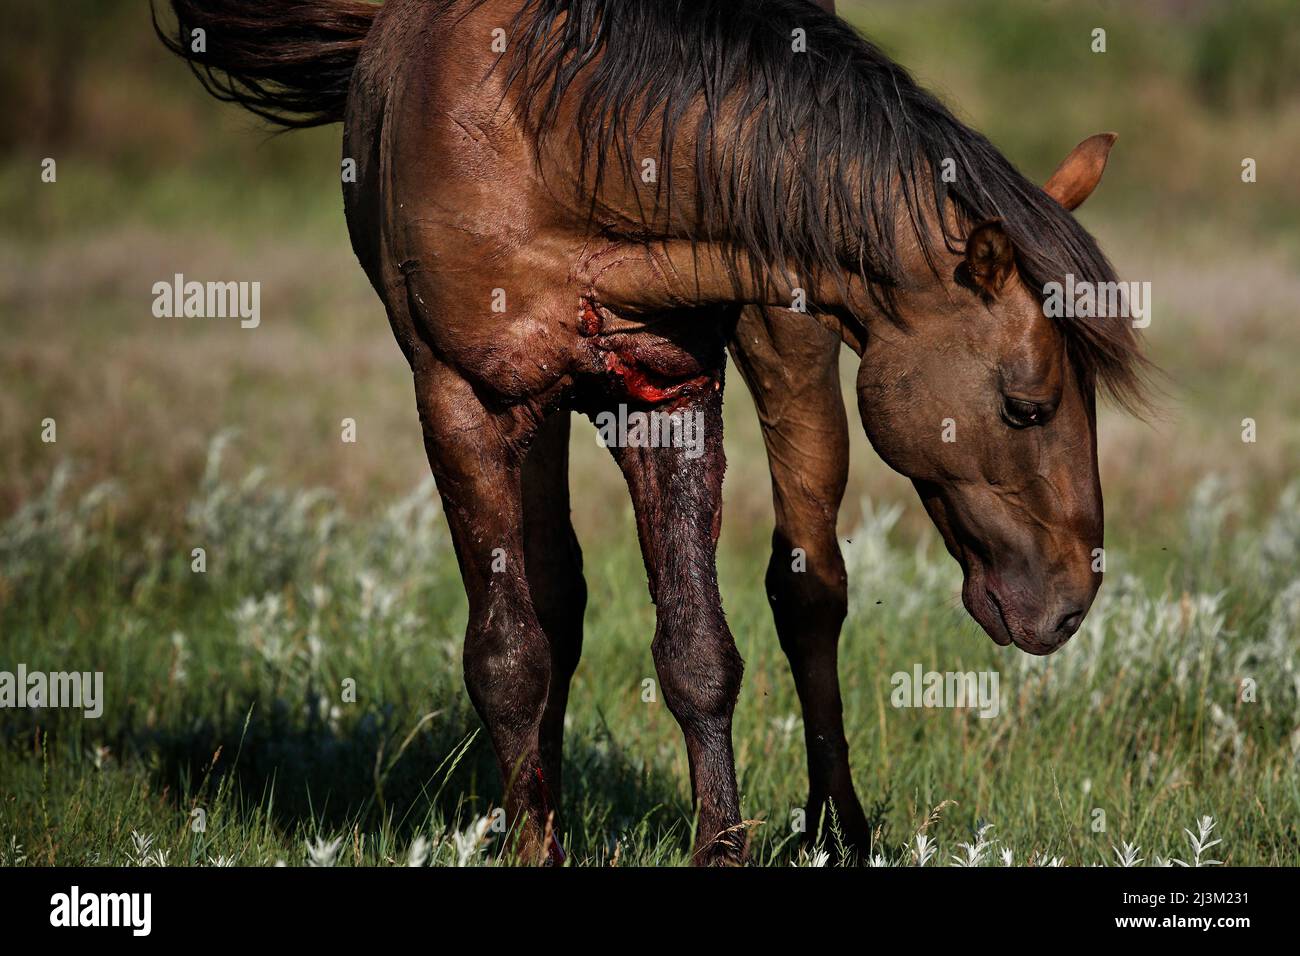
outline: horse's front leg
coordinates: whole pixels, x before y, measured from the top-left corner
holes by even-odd
[[[694,800],[698,818],[693,862],[700,865],[736,864],[743,860],[746,843],[741,824],[731,736],[733,715],[744,666],[724,617],[717,581],[715,558],[721,515],[721,493],[725,461],[722,439],[721,390],[712,388],[678,402],[669,410],[680,417],[687,440],[679,447],[620,447],[612,449],[630,489],[657,619],[652,651],[664,700],[682,729],[688,753]]]
[[[744,311],[731,340],[732,355],[754,398],[759,415],[771,473],[776,518],[772,551],[765,582],[780,643],[789,661],[803,712],[809,779],[807,838],[815,843],[826,830],[833,811],[849,849],[860,857],[869,854],[872,829],[854,791],[843,721],[837,647],[847,610],[847,580],[835,526],[848,475],[848,431],[838,372],[840,341],[810,318],[789,311],[752,308]]]
[[[551,677],[551,649],[534,607],[525,563],[524,510],[521,476],[524,458],[538,425],[536,411],[521,405],[497,412],[486,409],[469,383],[453,370],[421,352],[413,362],[417,398],[428,457],[442,498],[468,598],[469,610],[463,657],[465,681],[472,701],[491,737],[504,784],[506,813],[516,835],[516,849],[524,859],[562,861],[563,854],[553,836],[549,844],[544,837],[556,809],[541,752],[540,735]]]

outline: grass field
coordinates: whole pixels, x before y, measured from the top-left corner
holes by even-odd
[[[97,720],[69,710],[0,710],[0,865],[497,863],[509,860],[503,837],[486,824],[501,793],[493,759],[459,676],[465,600],[423,457],[408,372],[346,241],[337,187],[337,129],[269,139],[246,117],[205,101],[182,67],[165,59],[133,3],[96,16],[112,42],[82,51],[65,128],[9,117],[0,193],[0,671],[103,671],[106,702]],[[1048,660],[993,646],[959,606],[959,576],[905,481],[877,462],[854,421],[852,481],[841,524],[852,589],[840,666],[857,786],[879,828],[879,862],[1156,863],[1300,865],[1300,378],[1290,370],[1300,357],[1300,184],[1287,165],[1300,148],[1296,24],[1283,5],[1256,0],[1225,21],[1212,5],[1152,4],[1142,10],[1053,4],[844,4],[846,14],[943,94],[1029,173],[1043,178],[1078,139],[1105,128],[1121,132],[1104,185],[1080,213],[1127,278],[1152,281],[1156,306],[1147,342],[1166,376],[1159,415],[1143,423],[1106,409],[1100,427],[1109,575],[1081,633]],[[664,703],[642,701],[654,624],[625,490],[588,424],[574,425],[574,510],[590,588],[584,655],[571,697],[566,772],[567,847],[575,864],[682,864],[689,858],[691,818],[685,748]],[[725,605],[747,669],[734,732],[743,803],[756,863],[822,862],[801,849],[790,824],[806,790],[800,712],[761,589],[771,522],[766,472],[752,407],[733,374],[727,412],[729,471],[720,564]],[[174,274],[261,280],[263,324],[153,318],[150,287]],[[892,707],[891,676],[914,669],[999,673],[1001,713]],[[35,117],[54,87],[19,70],[0,74]],[[6,63],[59,48],[60,24],[43,22]],[[1087,53],[1088,29],[1103,14],[1110,31],[1109,60]],[[42,157],[58,158],[58,183],[39,183]],[[1259,160],[1259,182],[1240,182],[1241,157]],[[357,419],[358,443],[339,441],[341,418]],[[1242,419],[1257,422],[1258,441],[1242,442]],[[57,442],[41,441],[44,418],[56,420]],[[206,571],[190,570],[194,547],[205,548]]]
[[[0,562],[8,590],[2,659],[52,671],[76,665],[106,672],[108,704],[98,721],[68,711],[11,713],[5,725],[3,821],[9,862],[122,864],[140,857],[135,832],[151,839],[149,858],[170,863],[303,863],[308,840],[343,841],[346,863],[402,862],[420,835],[434,842],[437,863],[467,856],[461,842],[492,808],[496,775],[460,683],[458,636],[464,612],[449,544],[428,484],[367,520],[348,517],[326,496],[227,472],[217,444],[209,472],[189,497],[184,533],[137,540],[114,522],[111,490],[67,498],[55,484],[5,525]],[[870,508],[847,548],[856,598],[848,626],[842,676],[860,788],[879,816],[882,856],[903,859],[933,807],[955,800],[927,831],[947,860],[982,822],[996,851],[1011,850],[1016,861],[1112,862],[1122,840],[1140,846],[1146,858],[1188,856],[1181,828],[1211,815],[1224,842],[1213,857],[1240,864],[1295,863],[1300,803],[1294,745],[1300,740],[1294,638],[1300,619],[1300,582],[1288,581],[1300,552],[1299,488],[1291,491],[1261,532],[1226,533],[1222,501],[1207,486],[1196,498],[1182,543],[1162,563],[1113,552],[1105,594],[1067,651],[1046,660],[995,649],[955,607],[956,574],[933,545],[905,546],[894,532],[897,507]],[[662,703],[643,702],[653,618],[640,583],[639,555],[630,543],[598,549],[589,567],[592,595],[586,655],[576,682],[569,726],[570,849],[578,863],[684,863],[690,824],[686,769],[677,727]],[[755,582],[759,562],[729,550],[722,565],[731,621],[749,668],[736,726],[736,749],[757,861],[795,860],[790,821],[804,794],[802,742],[795,697]],[[1000,671],[1003,708],[994,720],[957,710],[891,708],[890,674],[922,669]],[[188,547],[200,540],[211,556],[206,574],[192,573]],[[339,688],[355,679],[357,703],[341,703]],[[1247,679],[1258,685],[1257,703],[1240,702]],[[492,861],[500,838],[468,860]]]

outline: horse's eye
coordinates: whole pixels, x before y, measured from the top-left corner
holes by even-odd
[[[1051,416],[1052,409],[1048,405],[1014,398],[1006,397],[1003,403],[1003,417],[1012,427],[1022,428],[1036,426],[1045,424]]]

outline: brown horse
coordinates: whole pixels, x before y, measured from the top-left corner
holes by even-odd
[[[571,409],[597,416],[621,406],[691,416],[703,426],[703,450],[629,439],[611,449],[629,486],[658,619],[652,650],[664,697],[685,735],[698,818],[695,860],[735,863],[745,852],[730,733],[743,668],[721,607],[715,568],[723,468],[721,401],[727,346],[754,396],[767,444],[777,517],[766,587],[804,709],[812,820],[832,804],[847,838],[864,850],[871,835],[851,782],[838,683],[836,645],[846,606],[846,579],[834,526],[846,478],[847,428],[836,372],[841,341],[862,356],[857,386],[862,424],[881,458],[911,480],[964,576],[963,603],[996,642],[1046,655],[1074,634],[1096,593],[1103,521],[1096,457],[1094,393],[1100,385],[1126,403],[1139,398],[1141,360],[1129,322],[1044,317],[1043,286],[1072,273],[1077,283],[1115,279],[1094,241],[1069,213],[1097,186],[1114,136],[1086,139],[1041,189],[832,13],[805,0],[391,0],[381,8],[356,0],[171,0],[180,24],[168,41],[212,92],[287,127],[344,122],[344,201],[353,245],[409,362],[429,460],[447,513],[470,606],[463,661],[468,690],[493,742],[523,852],[562,859],[551,827],[560,797],[562,732],[569,682],[579,657],[585,593],[579,548],[570,523],[567,458]]]

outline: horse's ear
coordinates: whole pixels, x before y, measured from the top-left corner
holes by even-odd
[[[971,281],[979,292],[990,298],[998,296],[1015,269],[1015,252],[1011,240],[999,220],[991,220],[976,227],[967,238],[965,254],[965,269]]]
[[[1072,211],[1084,202],[1100,182],[1110,150],[1117,138],[1117,133],[1108,132],[1094,135],[1080,143],[1061,163],[1044,186],[1044,190],[1063,207]]]

